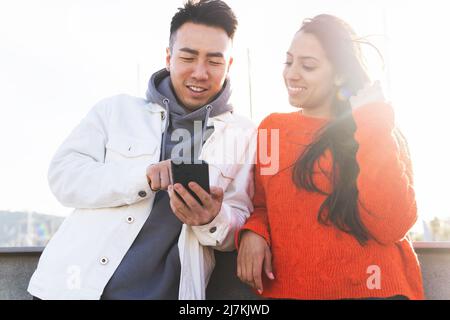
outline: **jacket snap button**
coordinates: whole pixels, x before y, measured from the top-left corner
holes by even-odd
[[[134,218],[132,216],[128,216],[130,217],[127,217],[127,222],[131,224],[132,223],[134,222]]]
[[[100,260],[100,262],[102,265],[106,265],[108,262],[109,261],[108,258],[104,257],[103,256]]]
[[[209,232],[210,230],[210,233],[212,233],[216,232],[217,228],[215,227],[211,227],[213,228],[210,228]]]
[[[143,198],[146,197],[147,193],[144,191],[139,191],[138,195]]]

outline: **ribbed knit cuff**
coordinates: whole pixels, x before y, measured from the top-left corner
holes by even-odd
[[[267,229],[259,227],[259,229],[257,225],[248,225],[246,224],[240,229],[235,233],[235,244],[237,249],[239,249],[239,245],[240,239],[241,236],[243,231],[247,231],[245,230],[251,231],[259,235],[265,239],[269,246],[270,247],[271,246],[270,235],[267,230]]]

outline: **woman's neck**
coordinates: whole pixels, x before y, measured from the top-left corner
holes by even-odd
[[[330,119],[333,117],[332,108],[333,101],[333,97],[332,96],[328,96],[322,100],[322,103],[317,104],[317,105],[306,108],[301,107],[301,111],[304,116],[317,118]]]
[[[330,119],[332,116],[331,107],[326,105],[323,106],[311,108],[301,108],[300,111],[302,115],[309,117],[319,118],[326,119]]]

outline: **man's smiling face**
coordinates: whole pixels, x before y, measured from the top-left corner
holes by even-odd
[[[192,111],[205,105],[209,102],[219,93],[222,88],[230,67],[232,63],[231,52],[232,41],[224,30],[220,28],[189,22],[182,25],[173,36],[174,37],[172,48],[167,48],[166,66],[170,72],[171,81],[177,97],[186,108]]]

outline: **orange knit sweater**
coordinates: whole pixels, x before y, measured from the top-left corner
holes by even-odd
[[[410,161],[405,141],[401,141],[394,133],[394,115],[391,106],[381,103],[373,103],[354,110],[353,115],[357,126],[355,138],[359,145],[356,157],[360,170],[357,180],[360,205],[359,209],[362,222],[373,237],[366,246],[361,246],[354,237],[341,231],[332,225],[326,226],[318,222],[318,211],[326,196],[296,188],[291,179],[293,164],[321,127],[325,124],[327,120],[303,116],[298,112],[283,114],[271,114],[261,124],[259,129],[268,129],[268,150],[274,150],[271,144],[271,129],[279,129],[279,169],[274,175],[262,175],[260,169],[271,165],[262,166],[263,161],[258,161],[255,170],[255,182],[254,211],[241,230],[250,230],[264,237],[271,247],[275,280],[270,280],[263,276],[264,291],[262,296],[276,298],[317,299],[331,299],[377,297],[404,295],[411,299],[424,299],[420,267],[410,242],[404,237],[417,219],[417,214]],[[315,182],[323,190],[330,190],[331,185],[326,175],[318,169]],[[331,153],[321,157],[318,165],[328,173],[331,169]],[[237,232],[236,240],[240,238]]]

